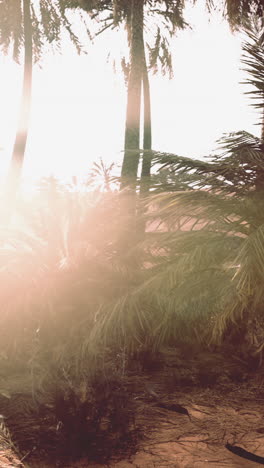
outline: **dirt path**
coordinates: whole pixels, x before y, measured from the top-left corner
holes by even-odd
[[[229,452],[224,446],[227,442],[241,447],[253,453],[264,457],[264,402],[262,398],[256,399],[254,392],[238,387],[231,392],[221,394],[217,391],[207,390],[197,394],[186,395],[176,394],[170,397],[169,403],[180,403],[188,410],[191,420],[186,416],[167,410],[155,408],[152,416],[160,423],[144,442],[141,448],[131,461],[116,463],[115,468],[152,468],[173,467],[178,468],[231,467],[238,467],[263,466],[258,463],[243,459]]]
[[[199,392],[194,390],[188,394],[177,392],[165,400],[167,404],[181,404],[188,410],[190,417],[173,411],[158,407],[155,402],[143,402],[137,420],[144,429],[145,436],[140,445],[137,452],[128,460],[124,460],[106,465],[99,465],[89,464],[87,460],[83,460],[67,465],[56,465],[65,468],[186,468],[203,468],[207,466],[211,468],[243,467],[247,468],[263,466],[258,463],[238,457],[225,448],[226,443],[238,446],[264,458],[264,399],[258,395],[260,392],[254,388],[250,390],[246,385],[234,387],[231,391],[223,388],[221,392],[217,390],[207,389]],[[29,468],[51,468],[51,465],[37,464],[32,463]]]
[[[188,372],[184,366],[181,368],[178,362],[172,366],[167,363],[165,367],[157,370],[136,372],[130,375],[127,382],[127,390],[129,397],[136,402],[135,426],[143,436],[140,440],[136,450],[129,458],[124,454],[123,459],[106,465],[91,464],[86,458],[73,463],[57,462],[47,464],[41,460],[41,454],[35,452],[25,457],[23,466],[30,468],[183,468],[203,468],[207,466],[211,468],[241,467],[254,468],[263,464],[247,460],[232,453],[225,447],[227,443],[233,446],[238,446],[260,457],[264,457],[264,376],[244,374],[244,370],[240,370],[239,383],[237,379],[238,366],[234,364],[232,372],[228,366],[224,369],[224,365],[219,361],[218,367],[202,362],[200,369],[197,363],[189,365]],[[3,450],[2,459],[0,449],[0,468],[20,466],[5,459],[5,450]],[[212,369],[215,377],[217,370],[217,382],[212,383],[208,369]],[[1,387],[6,391],[12,387],[14,394],[17,389],[14,385],[4,388],[4,381]],[[206,383],[201,369],[206,369]]]

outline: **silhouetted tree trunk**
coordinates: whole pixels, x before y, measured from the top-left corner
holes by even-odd
[[[141,176],[140,189],[140,193],[143,195],[147,194],[149,190],[151,170],[151,158],[152,138],[151,115],[151,106],[150,89],[148,71],[146,61],[145,51],[144,49],[143,72],[142,78],[143,82],[144,110],[144,123],[143,146],[144,152],[143,154]]]
[[[135,186],[137,178],[139,159],[140,135],[140,122],[141,100],[142,74],[144,44],[143,35],[144,0],[132,0],[131,5],[131,35],[130,58],[130,70],[128,82],[127,103],[124,154],[121,175],[121,188],[128,186]]]
[[[140,197],[143,198],[149,193],[151,172],[151,158],[152,138],[151,115],[151,108],[150,89],[148,72],[145,53],[145,48],[144,50],[143,74],[142,77],[143,86],[144,106],[143,148],[142,164],[140,184]],[[144,205],[140,201],[139,205],[138,216],[138,231],[141,238],[144,238],[145,231],[146,225],[144,217],[144,211],[145,213]]]
[[[263,109],[262,115],[261,130],[261,142],[264,147],[264,111]]]
[[[8,203],[13,204],[15,200],[17,191],[19,186],[24,159],[28,134],[29,120],[31,104],[32,78],[33,59],[32,56],[32,34],[31,9],[30,0],[23,0],[23,15],[24,37],[24,69],[23,78],[22,97],[17,131],[13,151],[7,182]]]

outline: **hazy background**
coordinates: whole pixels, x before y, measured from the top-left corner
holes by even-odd
[[[109,162],[122,160],[126,99],[126,91],[122,73],[113,71],[113,58],[118,63],[121,49],[125,50],[126,38],[124,32],[109,31],[100,36],[92,45],[84,35],[83,40],[87,45],[88,55],[78,56],[66,37],[60,55],[49,53],[41,62],[42,69],[36,64],[33,76],[33,104],[30,130],[23,175],[30,177],[52,174],[61,177],[86,173],[93,161],[100,157]],[[153,149],[172,152],[187,156],[200,158],[210,153],[216,146],[215,142],[223,133],[243,129],[259,135],[259,129],[255,124],[257,119],[245,95],[246,87],[238,83],[243,79],[240,60],[241,52],[241,37],[232,34],[228,26],[217,12],[210,19],[199,5],[186,11],[194,30],[180,31],[172,43],[174,78],[150,75],[152,99],[153,135]],[[0,178],[6,174],[12,150],[16,127],[21,91],[22,67],[13,63],[11,58],[0,56],[0,145],[3,149],[0,153]]]

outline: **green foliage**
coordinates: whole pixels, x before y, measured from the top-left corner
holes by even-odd
[[[230,24],[231,28],[235,30],[242,27],[248,26],[251,21],[253,16],[257,16],[263,19],[263,4],[262,0],[239,0],[235,2],[231,0],[224,1],[224,14]],[[217,2],[212,1],[212,3],[217,5]]]
[[[182,271],[187,278],[194,259],[200,255],[196,248],[193,252],[194,258],[188,260],[181,254],[185,240],[180,235],[172,242],[166,234],[160,236],[150,232],[144,242],[137,243],[131,236],[129,211],[124,213],[124,194],[117,192],[94,192],[80,191],[74,186],[68,188],[52,180],[46,180],[40,185],[38,194],[32,202],[21,202],[12,226],[7,230],[2,230],[0,238],[0,273],[2,285],[0,298],[2,303],[0,356],[3,362],[18,362],[32,372],[39,385],[50,365],[66,369],[73,375],[81,375],[87,372],[92,373],[100,366],[109,352],[124,353],[124,358],[115,360],[115,365],[124,372],[127,354],[132,354],[139,349],[158,349],[164,344],[181,339],[185,341],[196,335],[197,313],[193,302],[193,311],[186,320],[187,303],[184,299],[185,291]],[[216,284],[223,271],[216,268]],[[215,300],[207,293],[207,301]],[[224,251],[219,246],[219,256]],[[205,261],[210,264],[210,254]],[[189,237],[190,247],[194,241]]]
[[[76,185],[66,187],[52,180],[42,182],[35,200],[28,204],[21,202],[15,225],[0,235],[0,262],[2,317],[0,357],[20,359],[37,374],[45,361],[79,374],[99,365],[110,350],[131,355],[140,349],[159,350],[163,345],[195,341],[204,344],[221,339],[229,323],[248,319],[261,313],[264,298],[263,281],[263,244],[264,222],[262,209],[264,182],[263,143],[259,138],[242,131],[222,137],[219,154],[202,161],[167,154],[153,153],[153,163],[158,170],[152,178],[150,196],[142,201],[136,193],[135,198],[140,214],[147,213],[147,231],[144,239],[134,238],[136,230],[132,230],[131,213],[125,193],[110,192],[112,166],[106,167],[102,161],[94,164],[90,176],[90,182],[103,175],[104,182],[103,191],[79,190]],[[257,74],[262,73],[264,65],[262,54],[252,34],[249,42],[244,45],[245,63],[259,94],[263,92]]]
[[[196,306],[196,313],[199,314],[199,309],[210,313],[207,302],[199,302],[198,297],[208,291],[215,300],[211,305],[215,323],[214,338],[221,337],[229,321],[253,316],[261,311],[263,299],[263,289],[261,285],[262,245],[262,233],[264,222],[262,214],[263,194],[262,178],[264,173],[263,158],[260,140],[242,133],[227,138],[223,141],[226,151],[212,162],[205,164],[194,161],[190,168],[190,162],[186,160],[185,175],[189,174],[188,189],[170,194],[157,195],[153,200],[159,208],[152,216],[157,218],[170,229],[169,239],[173,247],[179,235],[174,231],[177,227],[183,230],[191,230],[191,233],[183,233],[182,256],[185,262],[189,261],[191,266],[183,285],[183,290],[193,285],[195,291],[195,284],[198,280],[197,296],[186,295],[186,301],[191,303],[193,296]],[[175,157],[171,161],[177,178],[177,170],[184,171],[183,159]],[[215,297],[215,272],[222,278],[217,279],[217,293]],[[214,265],[213,260],[219,249],[221,254]],[[180,269],[180,274],[184,279],[184,271]],[[190,188],[192,180],[196,187]],[[193,242],[188,242],[189,234]],[[212,258],[208,262],[208,255]]]
[[[32,360],[63,362],[72,359],[74,367],[85,365],[85,357],[89,350],[96,354],[97,340],[91,341],[91,337],[98,322],[102,308],[115,301],[135,284],[134,272],[139,262],[128,249],[130,242],[127,231],[128,219],[121,209],[120,193],[81,192],[58,186],[53,180],[46,188],[41,187],[38,197],[30,203],[22,203],[14,221],[14,226],[0,232],[0,258],[1,266],[0,273],[2,282],[1,297],[3,306],[1,318],[1,355],[16,359],[22,357],[22,361],[32,365]]]
[[[263,308],[263,239],[264,219],[262,213],[264,190],[264,171],[263,140],[242,131],[222,137],[220,144],[220,152],[206,161],[200,161],[168,154],[155,154],[153,160],[159,170],[152,186],[153,196],[149,203],[149,222],[159,227],[159,231],[170,231],[156,233],[156,242],[158,252],[167,253],[167,265],[159,270],[155,280],[154,289],[164,288],[168,297],[165,285],[169,285],[173,300],[174,315],[180,310],[180,305],[184,304],[185,319],[189,322],[194,313],[197,318],[203,316],[207,319],[211,336],[214,341],[221,339],[230,322],[246,322],[250,319],[261,315]],[[248,42],[244,44],[244,61],[250,76],[248,82],[256,87],[252,94],[259,99],[257,106],[262,108],[259,101],[262,97],[261,78],[264,68],[262,49],[262,31],[251,33]],[[173,192],[173,180],[175,180],[175,188]]]
[[[71,23],[65,14],[65,10],[62,5],[62,2],[58,0],[50,2],[46,0],[40,0],[36,2],[30,2],[32,25],[33,50],[35,61],[40,59],[43,49],[47,44],[60,45],[62,31],[63,29],[67,31],[72,42],[75,46],[78,52],[81,52],[81,44],[72,29]],[[13,58],[16,62],[20,62],[21,55],[24,49],[23,11],[22,0],[0,0],[0,46],[5,54],[11,49],[13,54]]]
[[[108,192],[116,188],[117,188],[118,178],[112,174],[117,164],[111,163],[108,167],[105,163],[102,158],[99,158],[98,162],[94,162],[88,174],[87,185],[91,187],[95,187],[100,190]]]
[[[184,1],[158,1],[146,0],[144,3],[144,27],[146,34],[146,43],[149,54],[149,69],[156,73],[160,69],[163,74],[169,73],[170,78],[172,75],[172,61],[171,54],[169,50],[169,40],[179,29],[183,29],[188,26],[184,18]],[[83,0],[67,0],[64,8],[85,10],[93,20],[96,20],[99,27],[95,34],[96,36],[108,29],[118,28],[124,25],[128,33],[128,41],[130,46],[131,40],[131,33],[130,29],[131,15],[131,3],[123,0],[108,1],[102,0],[87,1]]]

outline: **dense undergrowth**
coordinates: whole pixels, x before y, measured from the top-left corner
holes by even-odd
[[[33,200],[20,204],[11,226],[2,229],[0,238],[2,323],[1,330],[1,361],[22,362],[31,368],[41,363],[50,361],[60,366],[70,362],[79,372],[87,357],[91,364],[110,348],[130,355],[140,348],[156,349],[182,336],[182,340],[194,339],[192,327],[184,329],[184,317],[174,302],[174,317],[168,310],[169,300],[175,300],[176,293],[175,288],[180,286],[176,273],[171,284],[167,280],[170,274],[170,265],[174,267],[165,238],[161,238],[157,247],[154,231],[143,241],[131,241],[137,236],[128,229],[129,220],[122,207],[122,196],[118,192],[100,193],[75,192],[68,190],[55,190],[51,187],[35,196]],[[167,275],[166,280],[159,277],[159,283],[156,287],[157,271]],[[199,322],[201,318],[189,314],[189,321]],[[181,247],[180,257],[185,258],[185,250]],[[177,242],[181,244],[182,234],[179,233]],[[175,323],[172,329],[172,319]]]
[[[92,461],[103,462],[135,451],[140,437],[140,431],[134,420],[136,404],[127,385],[127,379],[135,362],[143,372],[157,365],[159,352],[166,347],[190,350],[190,354],[217,344],[228,328],[219,329],[215,339],[217,317],[224,313],[230,294],[237,286],[234,274],[240,271],[234,260],[246,237],[228,236],[218,229],[178,230],[166,225],[167,199],[150,195],[145,209],[146,237],[132,231],[129,216],[124,209],[124,195],[118,192],[87,192],[59,186],[55,188],[53,183],[41,190],[29,201],[21,201],[10,225],[1,229],[1,302],[2,306],[0,339],[1,379],[23,374],[20,390],[10,387],[9,394],[0,390],[2,411],[7,417],[19,449],[25,454],[36,446],[44,458],[59,459],[86,456]],[[234,335],[245,342],[245,330]]]
[[[133,452],[136,448],[140,432],[134,421],[136,403],[127,387],[131,370],[136,361],[140,372],[157,366],[159,353],[166,348],[184,350],[185,359],[201,350],[228,349],[242,362],[256,368],[262,365],[262,352],[264,345],[263,319],[264,291],[264,224],[263,213],[264,175],[263,140],[245,132],[224,136],[221,142],[221,151],[209,160],[200,161],[163,153],[152,153],[152,161],[156,171],[147,184],[149,191],[140,196],[137,192],[111,190],[110,172],[105,173],[104,191],[62,185],[53,180],[43,183],[31,198],[19,200],[9,225],[2,223],[0,231],[0,301],[1,307],[0,348],[1,380],[22,374],[22,399],[10,384],[10,394],[0,388],[0,405],[14,428],[17,421],[26,416],[28,422],[27,433],[15,438],[20,448],[33,450],[33,440],[37,438],[39,449],[44,444],[49,455],[76,457],[86,455],[93,461],[104,462],[125,450]],[[264,58],[257,48],[257,36],[251,35],[255,42],[244,47],[249,59],[245,62],[251,70],[256,91],[263,98],[263,83],[255,81],[255,72],[264,71]],[[197,382],[208,377],[201,372]]]

